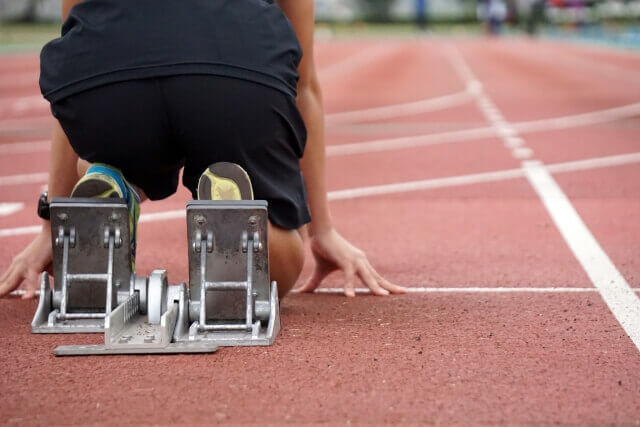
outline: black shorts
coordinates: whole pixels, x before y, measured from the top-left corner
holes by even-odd
[[[53,115],[58,119],[76,153],[86,161],[105,163],[119,168],[130,182],[140,187],[151,200],[165,199],[177,190],[180,169],[184,166],[183,183],[195,197],[198,180],[202,172],[212,163],[222,161],[238,163],[247,171],[252,181],[255,198],[269,201],[269,218],[275,225],[288,229],[295,229],[310,221],[305,188],[299,165],[306,141],[306,130],[294,98],[275,89],[245,80],[207,75],[183,75],[130,81],[105,85],[70,96],[52,104]]]

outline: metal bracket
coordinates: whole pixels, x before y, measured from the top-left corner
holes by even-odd
[[[279,331],[279,309],[272,308],[277,305],[277,289],[274,295],[273,289],[278,287],[269,281],[267,234],[268,226],[266,201],[192,201],[187,204],[187,227],[191,250],[189,254],[190,288],[192,295],[189,312],[191,321],[188,336],[178,338],[182,340],[211,342],[221,345],[270,345]],[[278,326],[269,329],[270,323]]]
[[[118,290],[122,284],[129,284],[132,276],[131,265],[131,256],[128,245],[122,245],[123,240],[129,241],[128,218],[128,209],[124,199],[66,199],[54,198],[50,205],[54,272],[54,289],[50,290],[48,277],[42,277],[40,302],[32,323],[32,333],[86,333],[103,331],[105,319],[118,303],[124,301],[130,292],[129,289]]]

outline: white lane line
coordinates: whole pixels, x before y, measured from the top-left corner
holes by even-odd
[[[372,47],[362,49],[357,52],[339,60],[331,65],[321,68],[318,72],[322,80],[335,78],[356,68],[364,66],[380,59],[394,51],[400,45],[383,45],[377,44]],[[0,119],[0,128],[4,131],[12,131],[37,127],[44,127],[50,125],[53,119],[50,114],[40,116],[20,118],[4,119]],[[26,105],[38,105],[33,101],[28,101]],[[33,99],[32,95],[22,99]],[[32,83],[37,85],[37,77]],[[13,81],[6,86],[11,88]],[[21,78],[26,81],[32,77]],[[14,102],[21,102],[18,98]]]
[[[524,177],[526,172],[522,169],[508,169],[506,170],[456,176],[405,182],[332,191],[328,193],[329,200],[344,200],[372,196],[449,187],[491,182]],[[629,154],[590,159],[553,164],[545,166],[549,171],[555,173],[569,172],[622,165],[640,163],[640,153]],[[140,222],[153,222],[185,218],[185,210],[182,209],[141,214]],[[28,234],[37,234],[40,230],[40,225],[14,228],[0,229],[0,238]]]
[[[631,118],[640,113],[640,102],[632,104],[596,111],[561,117],[544,119],[529,121],[512,123],[511,126],[521,133],[530,133],[543,132],[566,129],[610,122],[626,118]]]
[[[0,202],[0,216],[8,216],[13,214],[23,209],[24,207],[24,203],[20,202]]]
[[[593,236],[565,194],[545,167],[540,161],[524,161],[523,168],[526,177],[537,193],[566,243],[594,285],[599,291],[603,299],[624,330],[640,351],[640,300]],[[475,94],[478,106],[492,124],[500,130],[506,143],[509,137],[518,136],[516,131],[505,120],[492,120],[490,112],[486,110],[488,105],[495,105],[488,95],[482,89]],[[453,45],[448,51],[453,67],[462,79],[469,84],[479,83],[461,53]]]
[[[423,180],[380,185],[333,191],[329,192],[329,200],[341,200],[388,194],[394,194],[422,190],[449,187],[491,182],[522,177],[524,174],[520,168],[500,171],[474,174]]]
[[[350,124],[360,122],[389,119],[399,117],[436,111],[464,104],[472,99],[471,95],[465,90],[458,93],[419,101],[351,111],[336,113],[326,114],[325,118],[328,125]]]
[[[48,173],[33,173],[29,174],[24,174],[4,176],[0,176],[0,186],[15,185],[34,183],[42,183],[48,181]]]
[[[341,198],[345,194],[363,194],[372,191],[372,194],[387,194],[397,192],[403,192],[463,185],[521,177],[525,175],[520,168],[479,173],[397,183],[368,187],[362,187],[353,189],[337,190],[329,192],[329,197]],[[544,166],[552,173],[568,172],[631,164],[640,162],[640,152],[632,153],[551,164]],[[4,176],[0,176],[0,185],[15,185],[39,183],[47,183],[48,173],[27,174]]]
[[[407,293],[414,294],[447,293],[573,293],[598,292],[598,288],[548,287],[407,287]],[[325,287],[315,289],[314,293],[335,294],[343,294],[343,288]],[[356,293],[365,294],[372,293],[368,288],[356,288]],[[291,292],[300,293],[295,288]]]
[[[368,141],[346,144],[327,146],[327,156],[336,156],[396,150],[400,149],[469,141],[494,137],[500,133],[492,126],[439,133]],[[640,102],[629,105],[574,115],[529,121],[511,123],[511,128],[521,133],[534,133],[567,129],[617,121],[640,114]],[[22,142],[6,144],[0,144],[0,154],[13,154],[37,152],[47,152],[50,147],[50,141],[42,140],[43,141]],[[39,123],[43,122],[44,118],[30,119],[10,119],[11,125],[21,124],[21,128],[28,128],[35,122]],[[501,115],[489,119],[505,120]],[[515,143],[522,140],[517,137],[511,137]],[[51,118],[46,118],[48,124]],[[4,122],[0,120],[0,126]]]
[[[504,129],[494,126],[476,128],[432,134],[385,139],[327,146],[327,156],[338,156],[387,151],[451,143],[458,143],[501,136],[513,138],[514,131],[527,134],[568,129],[612,122],[640,114],[640,102],[624,106],[567,116],[529,121],[510,123],[508,129]],[[491,114],[490,105],[480,104],[481,108],[487,112],[487,118],[493,122],[500,123],[504,121],[503,115]]]
[[[0,115],[10,113],[16,114],[35,111],[45,113],[49,111],[49,103],[40,95],[33,95],[31,96],[25,96],[6,98],[4,97],[0,98]]]
[[[42,228],[39,224],[34,226],[29,226],[10,228],[4,229],[0,229],[0,237],[7,237],[36,234],[40,232]]]
[[[586,159],[545,165],[546,169],[551,173],[560,172],[568,172],[593,169],[597,168],[626,165],[640,162],[640,152],[633,153]]]
[[[468,129],[432,134],[404,137],[374,140],[370,141],[326,146],[326,152],[327,156],[341,156],[368,153],[390,151],[409,148],[422,147],[447,143],[460,143],[473,140],[495,138],[496,132],[493,127]]]
[[[51,115],[42,115],[44,116],[32,117],[20,118],[4,119],[0,119],[0,131],[3,132],[23,130],[31,130],[34,128],[43,128],[49,126],[53,123],[53,119]]]
[[[40,140],[38,141],[18,142],[14,143],[0,144],[0,154],[19,154],[41,152],[46,152],[50,150],[51,140]]]
[[[599,244],[556,182],[540,162],[527,162],[524,169],[529,180],[540,197],[564,239],[592,282],[599,290],[602,297],[627,334],[640,351],[640,300]]]
[[[490,294],[509,293],[519,294],[524,293],[544,294],[551,293],[597,293],[600,291],[596,288],[572,287],[407,287],[407,294],[457,293],[486,293]],[[314,293],[321,294],[343,294],[343,288],[327,287],[324,287],[315,289]],[[26,291],[19,289],[10,293],[10,296],[17,297],[25,295]],[[359,294],[371,294],[370,290],[366,288],[356,288],[355,292]],[[290,293],[297,294],[302,294],[297,289],[293,289]],[[640,292],[640,288],[634,288],[633,292]],[[39,295],[39,291],[36,291],[36,295]]]
[[[330,79],[350,71],[356,68],[364,66],[378,60],[397,49],[398,45],[373,44],[373,46],[362,49],[355,53],[350,54],[346,57],[334,63],[324,67],[318,71],[321,80]]]

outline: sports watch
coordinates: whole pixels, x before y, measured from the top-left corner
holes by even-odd
[[[46,220],[50,220],[50,204],[47,199],[48,199],[48,191],[45,190],[40,196],[38,201],[37,210],[37,215],[41,218]]]

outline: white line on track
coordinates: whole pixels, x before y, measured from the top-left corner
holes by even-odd
[[[494,126],[490,126],[439,133],[368,141],[327,146],[327,156],[338,156],[387,151],[449,143],[460,143],[475,140],[492,138],[500,135],[499,129]],[[529,121],[510,123],[511,128],[521,133],[534,133],[567,129],[611,122],[635,116],[640,113],[640,102],[624,106],[567,116]],[[489,119],[496,121],[504,120],[501,115],[491,114],[489,109]]]
[[[32,130],[35,128],[40,128],[49,127],[53,123],[53,119],[51,115],[48,114],[43,116],[20,118],[0,119],[0,130],[4,132],[11,131],[28,130]]]
[[[331,79],[352,71],[354,68],[363,67],[382,58],[397,49],[397,45],[389,45],[377,44],[372,47],[362,49],[328,66],[321,68],[318,72],[322,79]],[[3,131],[48,126],[53,122],[50,113],[42,116],[5,119],[0,119],[0,125]],[[6,110],[12,111],[16,110],[23,111],[34,108],[41,109],[43,101],[37,101],[36,96],[29,95],[25,97],[12,97],[5,102],[0,99],[0,113]],[[37,84],[37,76],[31,73],[21,77],[19,81],[13,79],[4,86],[10,87],[14,84]]]
[[[0,176],[0,186],[14,185],[34,183],[42,183],[48,181],[48,173],[33,173],[29,174],[22,174],[16,175]]]
[[[24,203],[20,202],[0,202],[0,216],[6,216],[11,215],[17,212],[18,212],[24,208]]]
[[[332,78],[353,70],[355,68],[362,67],[378,60],[389,54],[393,51],[397,49],[397,45],[374,44],[372,47],[367,47],[336,62],[320,69],[318,73],[321,80]]]
[[[407,287],[407,293],[417,294],[430,293],[571,293],[598,292],[598,288],[558,287]],[[344,292],[342,288],[324,287],[315,290],[314,293],[341,294]],[[356,293],[367,294],[372,293],[368,288],[356,288]],[[293,292],[299,293],[294,288]]]
[[[594,285],[599,291],[610,310],[635,345],[640,351],[640,299],[614,265],[582,220],[570,201],[541,161],[524,161],[523,168],[526,177],[537,193],[566,243]],[[507,145],[509,137],[518,137],[517,131],[504,119],[494,118],[491,112],[498,109],[490,98],[485,92],[462,55],[455,47],[451,46],[447,51],[453,67],[464,82],[470,85],[476,85],[479,89],[474,95],[479,108],[488,119],[490,123],[500,131]]]
[[[492,126],[439,133],[377,140],[327,146],[327,156],[337,156],[396,150],[405,148],[420,147],[450,143],[457,143],[495,137],[499,132]],[[624,106],[567,116],[512,123],[511,127],[521,133],[532,133],[561,130],[612,122],[640,114],[640,102]],[[35,152],[45,152],[49,150],[50,141],[39,141],[21,142],[5,144],[0,144],[0,154],[15,154]],[[45,118],[9,119],[10,123],[26,129],[35,123],[40,124],[44,123]],[[396,107],[401,108],[404,104],[398,104],[379,108],[392,110]],[[359,110],[348,113],[360,114]],[[501,115],[492,119],[502,119]],[[434,100],[424,100],[425,103]],[[50,119],[46,117],[47,125]],[[5,125],[0,119],[0,125]],[[360,110],[365,112],[369,110]]]
[[[640,300],[596,240],[564,193],[550,174],[539,162],[526,162],[525,169],[527,177],[540,197],[565,241],[593,283],[599,290],[602,297],[614,315],[636,346],[640,351]]]
[[[34,141],[11,143],[4,144],[0,144],[0,154],[19,154],[41,152],[46,152],[50,150],[51,140],[40,140],[38,141]]]
[[[457,293],[487,293],[491,294],[506,293],[522,294],[531,293],[537,294],[560,293],[596,293],[600,291],[596,288],[572,287],[407,287],[407,294]],[[324,287],[315,289],[314,293],[321,294],[343,294],[343,289],[334,287]],[[17,297],[25,295],[26,291],[19,289],[10,293],[10,296]],[[371,294],[370,290],[366,288],[355,288],[356,294]],[[290,293],[297,294],[301,294],[297,289],[293,289]],[[640,288],[634,288],[633,292],[640,292]],[[36,291],[37,296],[40,291]]]
[[[444,109],[464,104],[472,99],[471,95],[465,90],[458,93],[401,104],[390,105],[373,108],[327,114],[325,116],[326,120],[329,125],[347,124],[368,121],[388,119],[416,114],[420,114]]]
[[[0,98],[0,114],[15,113],[33,112],[35,111],[44,113],[49,111],[49,103],[40,95],[32,95],[30,96],[9,97],[9,98],[4,97]]]
[[[371,196],[402,193],[407,192],[491,182],[524,177],[526,172],[522,169],[509,169],[505,170],[464,175],[379,185],[331,191],[327,194],[330,201],[352,199]],[[596,158],[553,164],[545,166],[549,171],[555,173],[569,172],[636,163],[640,162],[640,153],[627,154]],[[171,210],[152,213],[142,214],[140,218],[141,223],[185,218],[185,210]],[[0,229],[0,238],[39,233],[40,225],[14,228]]]

